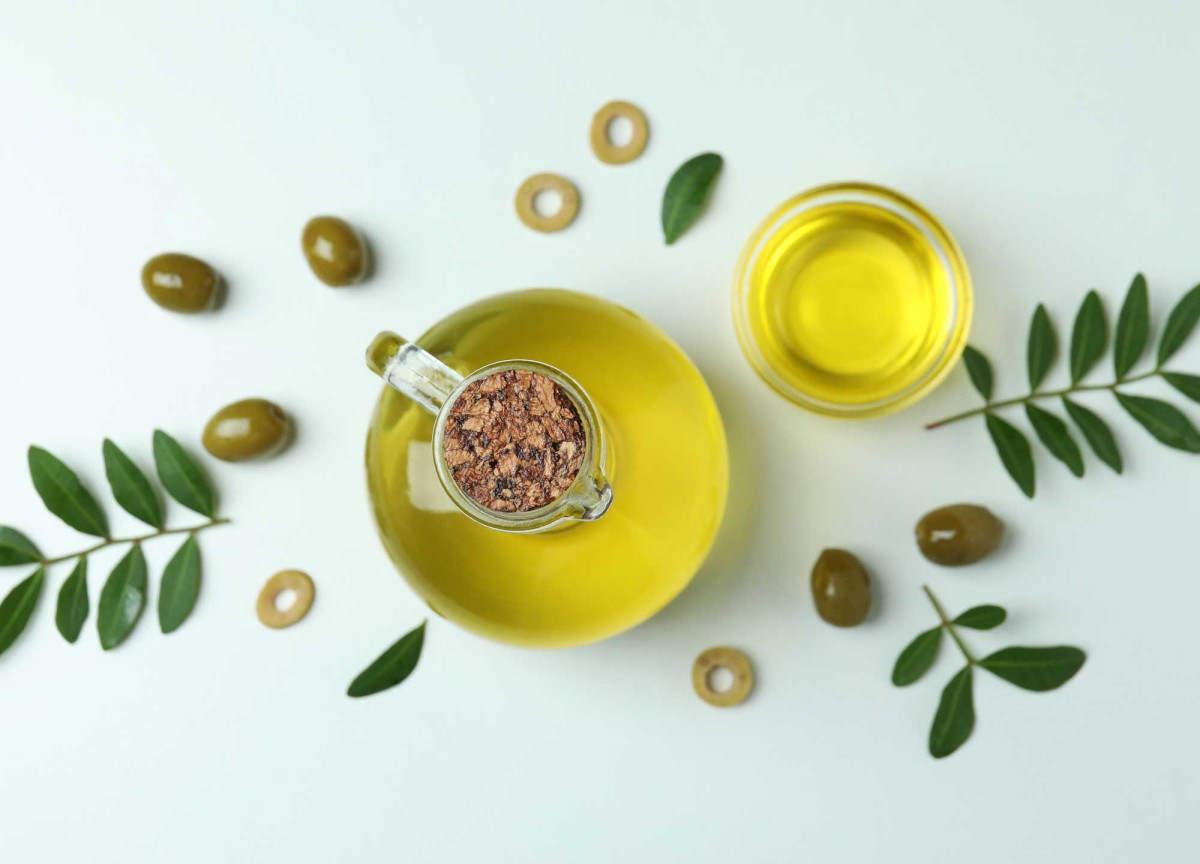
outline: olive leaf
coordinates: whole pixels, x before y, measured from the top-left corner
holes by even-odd
[[[147,568],[145,559],[139,544],[135,544],[116,566],[102,588],[97,611],[97,624],[101,645],[104,650],[110,650],[118,646],[129,636],[141,615],[145,605],[147,592]]]
[[[0,567],[14,566],[39,562],[42,558],[41,553],[30,539],[16,529],[6,526],[0,526]]]
[[[1098,294],[1093,290],[1087,294],[1075,319],[1072,336],[1070,352],[1070,367],[1072,384],[1078,384],[1102,356],[1107,346],[1107,324],[1102,304]]]
[[[103,512],[94,498],[82,484],[76,474],[54,455],[39,447],[31,446],[28,452],[28,464],[33,484],[46,507],[68,525],[83,533],[105,538],[109,537],[107,522]]]
[[[975,723],[973,668],[979,666],[1021,688],[1037,691],[1051,690],[1062,685],[1077,673],[1086,659],[1084,652],[1069,645],[1040,648],[1008,647],[978,660],[962,640],[957,628],[969,628],[982,631],[995,629],[1007,619],[1007,613],[1002,607],[992,604],[974,606],[951,620],[929,586],[921,586],[940,622],[935,628],[920,633],[901,653],[893,669],[892,680],[896,686],[905,686],[918,680],[933,664],[941,639],[942,630],[946,630],[967,663],[945,686],[929,733],[928,749],[935,758],[944,758],[957,750],[971,736]]]
[[[991,364],[987,357],[973,347],[968,345],[963,350],[963,360],[972,384],[986,402],[992,399],[994,378]]]
[[[955,618],[952,623],[958,626],[981,630],[990,630],[1002,624],[1007,618],[1007,611],[998,605],[980,605],[969,609]]]
[[[423,621],[420,625],[402,637],[390,647],[353,680],[347,692],[350,697],[357,698],[368,696],[391,688],[403,682],[413,671],[416,667],[422,651],[425,631],[427,622]]]
[[[161,507],[153,488],[145,475],[127,455],[111,440],[105,438],[102,448],[106,474],[114,497],[120,506],[132,516],[153,527],[163,528],[163,515]]]
[[[63,638],[70,643],[75,643],[90,612],[87,578],[88,560],[87,555],[82,555],[78,558],[75,568],[61,587],[58,596],[55,620],[56,626]]]
[[[1121,406],[1140,424],[1158,440],[1169,447],[1193,453],[1200,453],[1200,433],[1180,410],[1169,403],[1159,400],[1116,392],[1116,397]]]
[[[1084,473],[1084,465],[1081,451],[1071,434],[1066,424],[1058,417],[1032,403],[1027,403],[1025,407],[1027,416],[1039,439],[1055,458],[1063,462],[1076,477],[1082,477]]]
[[[23,632],[31,616],[41,592],[45,574],[45,568],[38,568],[34,573],[15,586],[0,603],[0,654],[4,653]]]
[[[1048,691],[1060,687],[1072,678],[1084,664],[1087,655],[1081,650],[1071,646],[1055,646],[1051,647],[1011,647],[1000,650],[979,661],[979,665],[1001,678],[1021,688],[1033,691]]]
[[[1191,400],[1200,403],[1200,376],[1171,372],[1163,372],[1163,378],[1179,392]]]
[[[893,668],[892,683],[897,686],[906,686],[920,679],[928,670],[936,660],[942,639],[943,627],[939,625],[918,635],[900,654]]]
[[[967,665],[950,680],[943,690],[940,702],[931,727],[929,738],[929,752],[936,758],[943,758],[953,753],[969,739],[975,724],[975,715],[973,695],[973,670],[971,665]]]
[[[1200,285],[1197,285],[1184,295],[1170,313],[1160,338],[1157,360],[1160,367],[1181,348],[1191,334],[1200,318]]]
[[[1114,371],[1118,379],[1124,378],[1139,360],[1149,339],[1149,307],[1147,282],[1140,272],[1133,279],[1119,314],[1114,341]]]
[[[1067,415],[1099,459],[1119,474],[1123,473],[1123,455],[1106,420],[1071,397],[1080,391],[1105,391],[1111,393],[1125,412],[1163,444],[1185,452],[1200,453],[1200,431],[1179,408],[1168,402],[1126,392],[1127,386],[1159,377],[1188,399],[1200,403],[1200,376],[1162,368],[1164,363],[1178,351],[1200,322],[1200,285],[1195,286],[1173,307],[1159,341],[1158,366],[1146,372],[1131,374],[1144,355],[1151,336],[1148,282],[1140,272],[1133,277],[1118,316],[1113,344],[1114,381],[1106,384],[1082,384],[1108,347],[1108,327],[1102,301],[1095,290],[1088,293],[1075,317],[1069,353],[1071,386],[1057,390],[1039,390],[1055,361],[1057,346],[1054,326],[1044,305],[1038,304],[1031,323],[1027,351],[1030,390],[1026,395],[994,401],[991,363],[973,345],[964,349],[964,359],[973,382],[986,404],[925,425],[930,430],[985,414],[988,430],[1006,470],[1029,498],[1035,495],[1035,470],[1028,440],[1020,430],[999,418],[999,411],[1022,404],[1040,443],[1078,477],[1085,473],[1084,455],[1068,423],[1036,404],[1041,399],[1061,398]]]
[[[714,153],[704,153],[687,160],[674,172],[667,185],[663,198],[661,220],[666,244],[671,245],[695,222],[703,210],[723,164],[722,156]]]
[[[1035,391],[1041,384],[1057,357],[1058,347],[1056,332],[1044,306],[1040,303],[1035,311],[1031,324],[1027,348],[1027,364],[1030,388]]]
[[[215,514],[214,493],[199,467],[176,440],[161,430],[155,430],[153,437],[153,450],[158,476],[169,495],[185,507],[210,518]]]
[[[160,588],[158,611],[161,630],[165,634],[175,631],[190,615],[198,598],[201,576],[201,563],[199,546],[195,536],[191,535],[170,560],[164,570]]]
[[[1035,469],[1029,442],[1022,433],[1006,421],[988,412],[986,419],[987,428],[1003,464],[1011,476],[1027,497],[1033,498],[1036,490],[1036,482]]]
[[[1101,460],[1119,474],[1123,472],[1123,460],[1113,434],[1105,422],[1092,411],[1064,396],[1063,403],[1068,415],[1080,430],[1092,449]]]

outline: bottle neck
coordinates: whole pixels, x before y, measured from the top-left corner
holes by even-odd
[[[492,529],[509,533],[536,533],[601,518],[612,504],[613,491],[606,474],[607,440],[597,410],[581,387],[562,371],[534,361],[514,360],[490,365],[470,374],[445,399],[436,421],[433,445],[433,453],[439,478],[446,493],[464,515],[476,522]],[[538,508],[522,511],[490,509],[463,491],[447,463],[447,429],[453,427],[455,421],[449,418],[453,407],[474,382],[508,371],[528,371],[547,378],[562,391],[575,409],[583,434],[583,455],[580,466],[569,487],[552,501]]]

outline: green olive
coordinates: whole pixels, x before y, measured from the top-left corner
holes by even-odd
[[[865,568],[856,556],[842,549],[826,549],[821,554],[812,571],[811,581],[814,603],[821,618],[831,624],[841,627],[853,627],[863,622],[867,616],[871,603],[870,579]]]
[[[931,511],[921,518],[916,527],[917,543],[923,555],[934,563],[945,566],[960,566],[974,563],[988,556],[1000,545],[1005,529],[1004,523],[984,507],[970,504],[955,504]]]
[[[203,446],[213,456],[224,461],[235,462],[275,455],[289,443],[292,432],[292,421],[280,407],[265,399],[251,398],[232,403],[219,410],[206,424],[202,439]]]
[[[330,286],[344,286],[356,283],[365,277],[368,267],[368,252],[364,239],[356,229],[344,220],[333,216],[317,216],[308,221],[302,232],[302,248],[310,268],[321,281]]]
[[[211,307],[215,299],[220,279],[216,271],[207,263],[197,258],[181,253],[164,253],[151,258],[143,267],[141,277],[143,288],[153,301],[162,307],[177,312],[189,313],[202,311]]]

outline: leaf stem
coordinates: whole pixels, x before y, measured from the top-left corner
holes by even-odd
[[[161,537],[186,533],[193,535],[206,529],[220,525],[227,524],[231,521],[227,518],[214,518],[205,523],[195,526],[171,529],[164,529],[143,535],[123,538],[109,539],[77,552],[53,558],[41,559],[40,564],[44,567],[93,553],[113,545],[128,544],[138,544]]]
[[[979,407],[927,424],[924,428],[929,431],[966,419],[987,413],[993,410],[1042,399],[1065,397],[1073,393],[1089,391],[1115,391],[1118,386],[1129,384],[1159,376],[1164,372],[1160,367],[1139,375],[1117,380],[1107,384],[1093,385],[1076,384],[1069,387],[1051,391],[1033,391],[1023,396],[995,402],[990,401]]]
[[[948,631],[970,665],[976,665],[978,661],[962,641],[953,624],[945,612],[939,601],[927,585],[922,585],[922,589],[930,601],[941,621]]]

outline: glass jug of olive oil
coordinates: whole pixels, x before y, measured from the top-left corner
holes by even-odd
[[[380,334],[368,350],[368,365],[388,382],[377,404],[368,435],[366,458],[369,489],[382,542],[401,573],[436,613],[476,633],[501,642],[534,647],[563,647],[606,638],[644,621],[668,603],[690,582],[710,550],[723,517],[728,483],[727,447],[719,413],[703,378],[684,353],[658,328],[627,310],[598,298],[566,290],[536,289],[500,295],[469,305],[444,319],[411,343],[391,333]],[[519,374],[553,388],[577,425],[582,447],[560,496],[524,510],[498,499],[486,507],[469,494],[450,462],[448,441],[471,422],[471,391]]]

